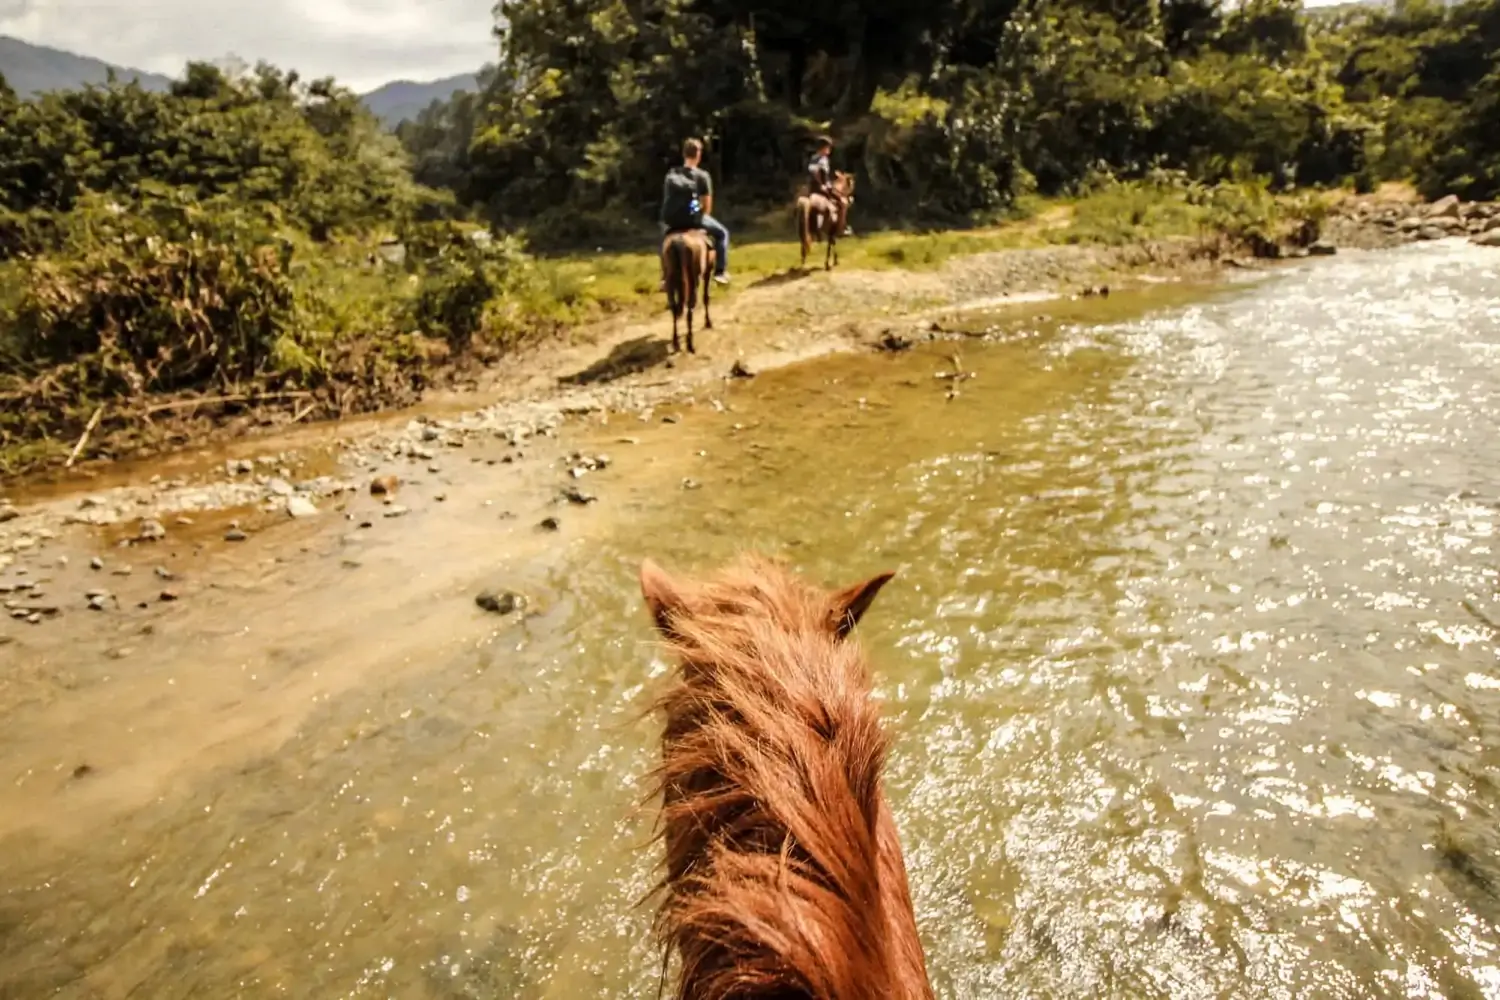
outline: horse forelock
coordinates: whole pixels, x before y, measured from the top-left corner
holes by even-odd
[[[671,647],[681,665],[657,704],[666,718],[662,762],[656,776],[663,803],[660,832],[668,850],[658,930],[682,957],[678,996],[701,999],[771,995],[848,999],[905,996],[898,986],[901,944],[892,941],[888,910],[905,906],[904,927],[910,920],[905,874],[880,779],[889,745],[871,698],[868,668],[858,644],[835,636],[832,597],[766,560],[749,557],[710,580],[686,588],[671,621]],[[895,851],[894,871],[882,851]]]

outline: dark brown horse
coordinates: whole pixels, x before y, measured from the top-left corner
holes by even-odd
[[[809,585],[775,563],[749,556],[704,582],[678,582],[649,560],[641,566],[641,589],[659,632],[681,664],[657,704],[666,719],[658,781],[666,862],[656,926],[666,954],[680,960],[675,996],[681,1000],[932,1000],[899,840],[881,781],[889,744],[872,699],[866,658],[850,633],[891,574],[887,572],[833,594]]]
[[[834,171],[832,185],[844,198],[842,209],[822,194],[800,196],[796,203],[796,214],[801,250],[801,268],[806,268],[808,255],[815,240],[826,241],[825,269],[830,269],[839,261],[835,243],[848,225],[848,215],[854,201],[855,175]]]
[[[697,304],[698,290],[701,284],[704,309],[704,329],[713,328],[709,309],[711,280],[716,256],[712,240],[704,230],[694,229],[669,232],[663,239],[661,250],[662,275],[673,320],[672,350],[680,350],[678,327],[682,314],[686,310],[686,340],[688,353],[695,353],[693,330],[693,315]]]

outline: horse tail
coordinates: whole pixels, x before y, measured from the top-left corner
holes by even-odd
[[[678,268],[676,275],[681,289],[678,293],[689,309],[697,309],[697,278],[703,269],[703,250],[702,243],[692,244],[684,237],[675,245],[678,256]]]
[[[663,250],[665,287],[669,309],[675,317],[680,314],[682,306],[680,295],[681,286],[678,279],[682,265],[680,236],[672,235],[667,237]]]

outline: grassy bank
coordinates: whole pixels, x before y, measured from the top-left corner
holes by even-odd
[[[69,460],[136,454],[189,444],[204,427],[229,423],[245,427],[341,417],[411,403],[426,389],[543,339],[620,314],[645,316],[662,308],[653,235],[644,231],[640,252],[532,256],[510,238],[490,239],[454,222],[407,223],[384,234],[316,241],[276,225],[274,218],[229,208],[170,205],[125,214],[90,202],[77,209],[55,252],[0,264],[0,474],[13,475]],[[957,256],[1065,244],[1112,245],[1174,237],[1200,239],[1207,254],[1315,236],[1325,201],[1317,196],[1273,197],[1257,186],[1201,186],[1166,177],[1153,182],[1111,185],[1075,199],[1024,201],[1005,222],[986,228],[920,233],[894,231],[865,233],[839,247],[843,270],[934,270]],[[772,216],[758,229],[736,234],[730,299],[758,281],[797,267],[801,250]],[[400,238],[405,260],[388,259],[393,245],[380,239]]]
[[[1153,182],[1113,184],[1077,198],[1023,198],[1005,220],[988,227],[917,232],[903,230],[861,231],[857,205],[851,221],[858,235],[839,244],[840,268],[855,270],[936,270],[953,258],[989,252],[1063,245],[1123,245],[1157,239],[1200,238],[1210,252],[1237,252],[1314,235],[1336,194],[1313,192],[1274,196],[1259,185],[1194,185],[1181,178],[1169,177]],[[537,259],[537,266],[556,302],[575,312],[580,306],[587,313],[663,308],[657,288],[659,269],[650,232],[642,234],[642,251],[622,253],[576,252]],[[801,257],[789,210],[761,214],[749,228],[733,233],[732,260],[736,290],[798,267]],[[811,269],[822,268],[822,247],[816,247],[808,262]]]

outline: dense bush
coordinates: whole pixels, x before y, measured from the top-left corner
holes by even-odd
[[[425,175],[508,224],[529,226],[555,243],[597,240],[641,224],[654,209],[661,173],[686,133],[709,137],[708,165],[724,190],[717,214],[748,217],[785,200],[800,179],[811,135],[831,127],[842,139],[839,164],[861,173],[861,216],[902,222],[984,220],[1028,193],[1071,194],[1101,165],[1120,179],[1140,178],[1154,168],[1180,169],[1205,182],[1263,177],[1275,188],[1414,179],[1429,193],[1455,191],[1474,197],[1500,194],[1500,131],[1494,128],[1500,46],[1500,0],[1399,0],[1391,6],[1303,10],[1299,0],[1167,0],[1130,4],[1104,0],[935,0],[871,7],[820,0],[788,5],[777,0],[542,0],[504,4],[504,59],[486,75],[484,95],[435,104],[402,134]]]

